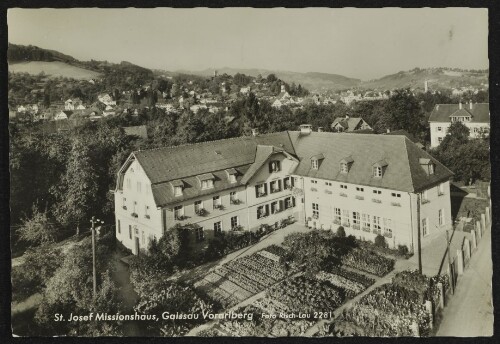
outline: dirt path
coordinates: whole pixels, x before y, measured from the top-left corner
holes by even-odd
[[[120,260],[123,255],[119,252],[115,251],[112,256],[112,263],[113,267],[112,276],[119,289],[119,298],[123,305],[125,313],[130,314],[134,314],[134,307],[138,300],[138,296],[134,290],[130,282],[130,274],[127,265]],[[123,336],[140,336],[144,334],[137,321],[123,321]]]

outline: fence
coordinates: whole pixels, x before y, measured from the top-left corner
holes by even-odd
[[[441,283],[438,283],[439,295],[439,302],[429,300],[425,301],[425,306],[431,320],[430,325],[432,329],[435,318],[439,311],[445,307],[449,296],[453,293],[460,279],[460,277],[468,266],[472,256],[477,250],[480,242],[486,231],[491,229],[491,208],[486,206],[485,212],[481,214],[481,220],[476,222],[474,230],[471,230],[471,240],[465,237],[460,249],[458,249],[451,259],[451,261],[447,268],[447,274],[449,282],[447,287]],[[452,252],[450,252],[451,257]]]

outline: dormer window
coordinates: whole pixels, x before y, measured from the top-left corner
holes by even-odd
[[[324,159],[324,155],[322,154],[318,154],[311,157],[311,168],[317,170],[318,170],[322,160]]]
[[[349,171],[353,162],[354,161],[352,157],[351,158],[350,156],[345,158],[340,161],[340,172],[344,174],[347,174]]]
[[[383,177],[385,170],[388,164],[385,160],[381,160],[372,165],[372,173],[374,178],[379,178]]]
[[[237,173],[236,169],[232,168],[228,169],[226,171],[228,178],[229,182],[232,183],[236,183],[237,181],[237,177],[236,179]]]
[[[201,188],[202,190],[214,188],[214,182],[215,176],[211,173],[205,173],[207,174],[200,175],[197,177],[199,180],[201,184]]]
[[[269,172],[271,173],[275,172],[279,172],[280,170],[280,161],[276,160],[275,161],[271,161],[269,164]]]
[[[431,159],[427,158],[421,158],[420,157],[419,162],[421,166],[424,170],[428,176],[431,175],[433,175],[435,172],[435,164]]]
[[[171,182],[173,188],[174,196],[181,196],[183,195],[183,191],[184,185],[182,181],[180,180],[175,181]]]

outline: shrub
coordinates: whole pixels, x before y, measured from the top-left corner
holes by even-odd
[[[208,246],[205,251],[205,258],[207,261],[219,259],[220,258],[224,255],[227,248],[227,243],[224,237],[220,236],[218,237],[214,237],[213,239],[209,240]]]
[[[382,248],[386,248],[387,247],[387,243],[386,242],[385,237],[379,234],[379,235],[376,236],[375,241],[375,246]]]
[[[337,232],[337,236],[343,238],[347,237],[346,236],[346,233],[344,228],[341,225],[339,228],[338,226]]]
[[[403,256],[407,256],[409,254],[409,250],[407,246],[405,245],[398,245],[398,255]]]

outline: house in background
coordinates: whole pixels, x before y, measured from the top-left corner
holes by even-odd
[[[464,104],[460,102],[459,104],[436,104],[429,118],[431,141],[431,148],[437,147],[442,141],[447,134],[450,125],[454,122],[462,122],[469,130],[470,138],[488,137],[490,129],[490,118],[489,103],[473,103],[471,102]]]
[[[358,117],[350,117],[346,115],[345,118],[335,118],[331,126],[332,131],[337,132],[353,132],[359,130],[373,130],[362,118]]]
[[[59,120],[65,120],[69,119],[69,118],[73,113],[72,111],[64,110],[59,112],[55,115],[54,120],[58,121]]]

